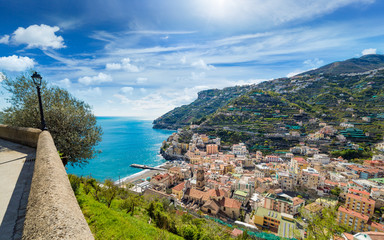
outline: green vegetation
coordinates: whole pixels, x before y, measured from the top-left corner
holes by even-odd
[[[344,149],[346,150],[336,151],[332,151],[331,154],[334,157],[338,157],[340,156],[344,158],[345,159],[350,160],[362,158],[366,159],[372,157],[372,152],[371,152],[364,150]]]
[[[229,234],[231,229],[223,226],[208,219],[196,217],[180,209],[176,209],[168,200],[144,198],[121,188],[110,185],[111,181],[108,180],[102,185],[92,178],[78,177],[74,175],[69,175],[70,182],[83,213],[89,225],[92,232],[96,239],[183,239],[198,240],[202,239],[207,240],[231,239]],[[246,237],[240,239],[250,239]]]
[[[312,240],[326,240],[333,239],[334,235],[339,235],[344,232],[349,232],[352,230],[345,226],[340,226],[337,222],[337,210],[334,208],[325,208],[322,210],[322,214],[310,214],[302,212],[301,214],[305,217],[306,226],[306,230],[307,234],[305,239]]]
[[[190,125],[192,123],[196,124],[200,124],[205,121],[205,117],[215,112],[219,108],[225,106],[230,100],[239,96],[247,92],[252,89],[252,86],[237,86],[235,87],[231,87],[225,88],[221,90],[217,89],[206,90],[198,93],[198,98],[191,104],[178,107],[171,111],[156,119],[153,123],[155,128],[164,128],[175,129],[186,126]]]
[[[64,164],[81,165],[86,163],[95,156],[96,152],[95,146],[101,141],[102,129],[96,125],[96,119],[91,110],[90,106],[84,102],[77,99],[64,89],[54,86],[49,86],[43,78],[41,89],[41,94],[45,118],[47,126],[53,138],[58,151],[62,154],[62,159]],[[12,104],[9,108],[4,109],[2,122],[12,126],[40,128],[40,116],[37,93],[35,86],[30,78],[26,76],[21,76],[14,79],[5,79],[2,83],[4,87],[12,96],[7,100]]]
[[[321,140],[323,143],[311,142],[311,144],[322,144],[324,151],[331,151],[351,160],[358,158],[367,158],[372,155],[371,150],[352,150],[348,142],[360,145],[364,143],[369,146],[383,140],[384,132],[384,70],[376,70],[372,72],[363,74],[343,74],[348,73],[362,72],[384,66],[384,55],[369,55],[356,59],[352,59],[323,67],[292,78],[282,78],[263,82],[256,85],[222,89],[224,90],[209,90],[199,93],[199,98],[192,103],[173,110],[154,121],[154,128],[176,128],[186,126],[192,122],[199,125],[194,132],[221,137],[224,146],[244,141],[249,149],[262,151],[268,153],[281,149],[288,149],[296,145],[301,141],[313,141],[304,138],[307,136],[320,130],[319,123],[323,122],[333,126],[335,133],[318,137],[315,141]],[[340,140],[337,135],[345,137],[346,141]]]

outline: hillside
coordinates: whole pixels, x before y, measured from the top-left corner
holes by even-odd
[[[242,95],[251,90],[254,86],[237,86],[225,88],[221,90],[217,89],[205,90],[198,93],[198,97],[195,101],[188,105],[184,105],[173,110],[154,120],[154,128],[175,129],[189,125],[192,122],[196,123],[200,123],[203,118],[208,115],[214,112],[219,108],[224,106],[232,99]]]
[[[383,139],[384,117],[384,69],[379,68],[372,71],[373,67],[384,66],[384,55],[368,55],[357,59],[352,59],[341,62],[330,64],[316,70],[290,78],[281,78],[246,87],[237,87],[237,91],[228,98],[222,93],[229,90],[212,90],[215,94],[199,98],[191,104],[176,109],[155,120],[155,127],[182,127],[188,125],[192,121],[200,126],[194,131],[221,137],[224,143],[231,143],[243,141],[251,148],[261,149],[267,146],[272,149],[286,149],[295,144],[305,136],[312,134],[319,130],[319,123],[324,122],[332,126],[335,131],[334,136],[327,136],[322,142],[330,143],[335,141],[336,132],[341,132],[347,126],[353,126],[361,131],[360,136],[349,139],[355,142],[364,141],[370,144]],[[211,105],[208,112],[206,107],[215,100],[219,102]]]
[[[227,105],[230,101],[255,89],[259,89],[281,93],[296,104],[298,103],[294,101],[306,101],[309,99],[301,99],[297,95],[305,93],[311,94],[311,96],[315,96],[319,100],[335,93],[343,88],[343,91],[356,87],[360,89],[363,85],[368,83],[374,77],[378,82],[374,85],[372,90],[367,90],[367,93],[374,93],[378,88],[382,79],[382,70],[372,70],[384,67],[384,55],[366,55],[359,58],[355,58],[340,62],[335,62],[291,78],[281,78],[270,81],[263,82],[256,85],[252,85],[231,87],[220,90],[217,89],[207,90],[200,92],[197,99],[189,105],[184,105],[173,110],[154,120],[154,128],[162,128],[175,129],[188,125],[192,122],[199,124],[205,120],[207,116],[215,112],[219,109]],[[328,88],[328,92],[322,89],[323,85]],[[319,103],[314,97],[312,101]],[[353,82],[348,83],[351,78]],[[367,83],[364,79],[370,80]],[[345,96],[341,101],[346,99]],[[361,80],[361,83],[356,83]]]
[[[300,74],[300,75],[311,74],[309,75],[320,74],[330,74],[335,75],[342,74],[355,73],[359,73],[368,71],[384,67],[384,55],[371,54],[369,55],[365,55],[359,58],[354,58],[343,61],[337,62],[332,63],[324,66],[317,69],[313,70]]]

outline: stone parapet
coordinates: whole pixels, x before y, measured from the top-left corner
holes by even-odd
[[[16,127],[0,124],[0,138],[13,142],[28,146],[35,148],[37,147],[38,138],[41,131],[40,129],[32,128]]]
[[[72,189],[65,170],[57,151],[50,133],[48,131],[44,131],[40,134],[37,146],[37,153],[34,172],[27,208],[22,239],[94,239],[94,238],[82,213]]]

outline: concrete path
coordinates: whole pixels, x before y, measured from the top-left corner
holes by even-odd
[[[21,239],[26,209],[34,167],[36,149],[25,146],[0,139],[0,224],[0,240],[7,239]]]

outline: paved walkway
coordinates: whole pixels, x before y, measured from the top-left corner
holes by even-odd
[[[0,240],[7,239],[21,239],[25,215],[26,209],[34,167],[34,162],[36,151],[36,149],[25,146],[0,139],[0,224]]]

